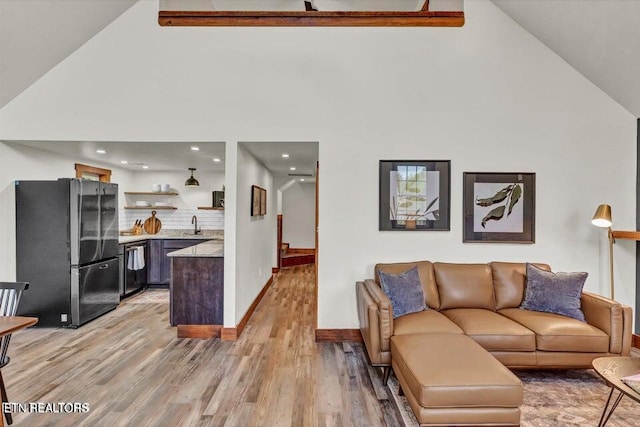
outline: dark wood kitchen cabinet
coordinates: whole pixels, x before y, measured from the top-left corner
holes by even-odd
[[[200,239],[151,239],[149,242],[149,254],[148,277],[148,285],[155,286],[168,287],[171,280],[171,261],[167,254],[176,250],[181,249],[204,242]]]
[[[170,321],[172,326],[187,325],[191,326],[198,325],[223,325],[224,283],[224,257],[173,257],[173,274],[171,287]]]
[[[161,284],[162,270],[162,262],[163,254],[162,256],[163,239],[150,239],[148,246],[148,252],[147,281],[148,285],[157,285]]]

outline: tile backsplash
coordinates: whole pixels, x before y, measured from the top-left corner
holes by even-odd
[[[215,230],[224,230],[224,210],[210,210],[188,209],[181,208],[176,210],[156,210],[156,217],[162,222],[162,228],[171,229],[191,229],[195,226],[191,224],[193,215],[197,215],[198,227],[202,229]],[[131,209],[119,209],[119,226],[120,230],[126,230],[131,228],[137,219],[144,221],[151,216],[152,209],[145,210]]]

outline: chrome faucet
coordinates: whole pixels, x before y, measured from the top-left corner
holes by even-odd
[[[194,224],[194,234],[200,234],[202,230],[198,228],[197,217],[196,215],[193,215],[191,223]]]

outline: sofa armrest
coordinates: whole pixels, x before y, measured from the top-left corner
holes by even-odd
[[[362,282],[356,282],[356,295],[358,302],[358,316],[360,323],[360,329],[371,363],[375,365],[388,365],[390,362],[390,339],[393,334],[393,314],[391,306],[391,302],[387,296],[373,280],[369,279]]]
[[[388,297],[376,282],[372,279],[368,279],[363,283],[377,307],[376,313],[379,326],[379,338],[381,351],[386,352],[390,352],[390,338],[393,334],[393,315],[391,302]]]
[[[379,330],[378,308],[372,297],[362,281],[356,282],[356,289],[357,305],[360,330],[370,362],[375,365],[381,363],[380,335]]]
[[[633,321],[633,317],[632,308],[629,306],[622,305],[624,326],[623,329],[622,347],[621,354],[623,356],[629,356],[631,350],[633,338],[633,331],[632,327]]]
[[[630,351],[632,332],[630,307],[623,306],[619,303],[610,299],[591,293],[583,292],[581,299],[581,304],[587,323],[598,328],[607,334],[610,338],[609,353],[628,355]]]

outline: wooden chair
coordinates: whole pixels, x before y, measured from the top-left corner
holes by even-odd
[[[0,282],[0,316],[15,316],[16,314],[21,295],[24,290],[28,289],[29,283],[25,282]],[[8,402],[7,394],[2,376],[1,369],[9,363],[10,359],[7,354],[8,349],[11,337],[11,333],[0,338],[0,392],[2,402]],[[7,424],[12,425],[12,417],[10,413],[5,413]]]

